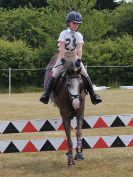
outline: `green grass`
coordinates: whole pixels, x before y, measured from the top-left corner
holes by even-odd
[[[60,117],[60,115],[57,107],[56,107],[51,103],[50,102],[47,106],[39,102],[39,99],[42,93],[22,93],[20,94],[13,94],[10,96],[7,94],[0,94],[0,120],[25,119],[47,118],[56,118]],[[131,90],[109,89],[111,90],[99,91],[98,94],[102,97],[103,101],[102,103],[95,106],[91,104],[89,96],[86,97],[85,114],[85,116],[96,115],[120,114],[129,114],[133,113],[133,106],[132,108],[133,102],[133,90],[132,90]]]
[[[132,163],[133,155],[133,148],[113,148],[109,149],[100,149],[84,150],[85,161],[76,162],[75,166],[69,169],[67,167],[67,161],[65,155],[66,151],[50,152],[26,153],[6,154],[0,154],[0,177],[64,177],[62,176],[69,177],[110,177],[133,177],[133,167]],[[0,94],[0,120],[4,120],[39,119],[60,118],[58,108],[53,106],[53,104],[43,105],[38,100],[42,93],[26,93],[24,94],[12,94],[10,97],[6,94]],[[112,90],[100,91],[97,93],[102,97],[103,101],[101,104],[94,106],[91,103],[88,96],[86,97],[85,116],[96,115],[126,114],[133,114],[133,90],[126,90],[110,89]],[[34,133],[12,134],[8,134],[0,135],[0,139],[37,139],[53,137],[64,137],[65,135],[64,131],[57,132],[50,132]],[[83,136],[96,135],[106,135],[129,134],[133,134],[133,127],[130,127],[120,128],[107,128],[83,130]],[[72,131],[72,136],[75,136],[75,131]]]

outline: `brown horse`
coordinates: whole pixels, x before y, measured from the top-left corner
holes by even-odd
[[[83,151],[82,144],[82,137],[81,139],[82,134],[81,132],[84,115],[84,109],[86,92],[85,89],[83,82],[82,75],[80,74],[81,70],[81,68],[75,68],[73,63],[71,62],[67,62],[64,66],[65,71],[64,72],[60,77],[56,79],[53,90],[53,94],[51,94],[51,99],[57,106],[59,108],[62,119],[67,139],[68,149],[67,157],[68,159],[68,164],[69,166],[74,165],[74,159],[77,160],[83,160],[84,158],[82,152]],[[78,118],[77,119],[77,128],[76,132],[77,142],[76,154],[74,158],[73,156],[73,144],[71,136],[71,120],[74,117]]]

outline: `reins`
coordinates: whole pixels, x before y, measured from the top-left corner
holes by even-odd
[[[80,97],[80,95],[78,94],[75,95],[70,93],[68,87],[68,85],[66,85],[66,89],[69,96],[69,99],[70,97],[72,102],[74,99],[79,99]]]
[[[76,94],[76,95],[70,93],[69,89],[68,88],[68,84],[66,84],[66,89],[68,94],[71,99],[72,102],[74,99],[80,99],[80,94]],[[72,76],[68,77],[71,79],[76,78],[81,78],[81,75],[76,75],[78,76]]]

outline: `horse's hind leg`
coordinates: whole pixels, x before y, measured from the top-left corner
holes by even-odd
[[[71,123],[70,119],[63,119],[63,124],[64,126],[67,139],[68,149],[68,153],[66,154],[68,159],[68,166],[70,166],[74,165],[73,154],[73,145],[71,137],[71,127],[70,123]]]
[[[75,157],[74,159],[77,160],[84,160],[83,154],[82,151],[83,151],[82,144],[82,138],[81,140],[82,132],[81,132],[83,121],[83,117],[79,117],[81,118],[77,118],[77,129],[76,133],[77,141],[77,145]]]

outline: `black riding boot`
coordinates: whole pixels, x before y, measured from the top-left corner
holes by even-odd
[[[88,85],[87,89],[90,95],[91,101],[94,105],[98,104],[98,103],[102,102],[102,100],[99,96],[99,95],[96,94],[93,88],[93,87],[90,77],[88,77],[90,76],[86,77],[88,84]]]
[[[50,94],[53,88],[53,86],[55,79],[54,77],[51,77],[49,81],[48,85],[44,94],[41,96],[40,101],[45,104],[48,104],[49,100]]]

